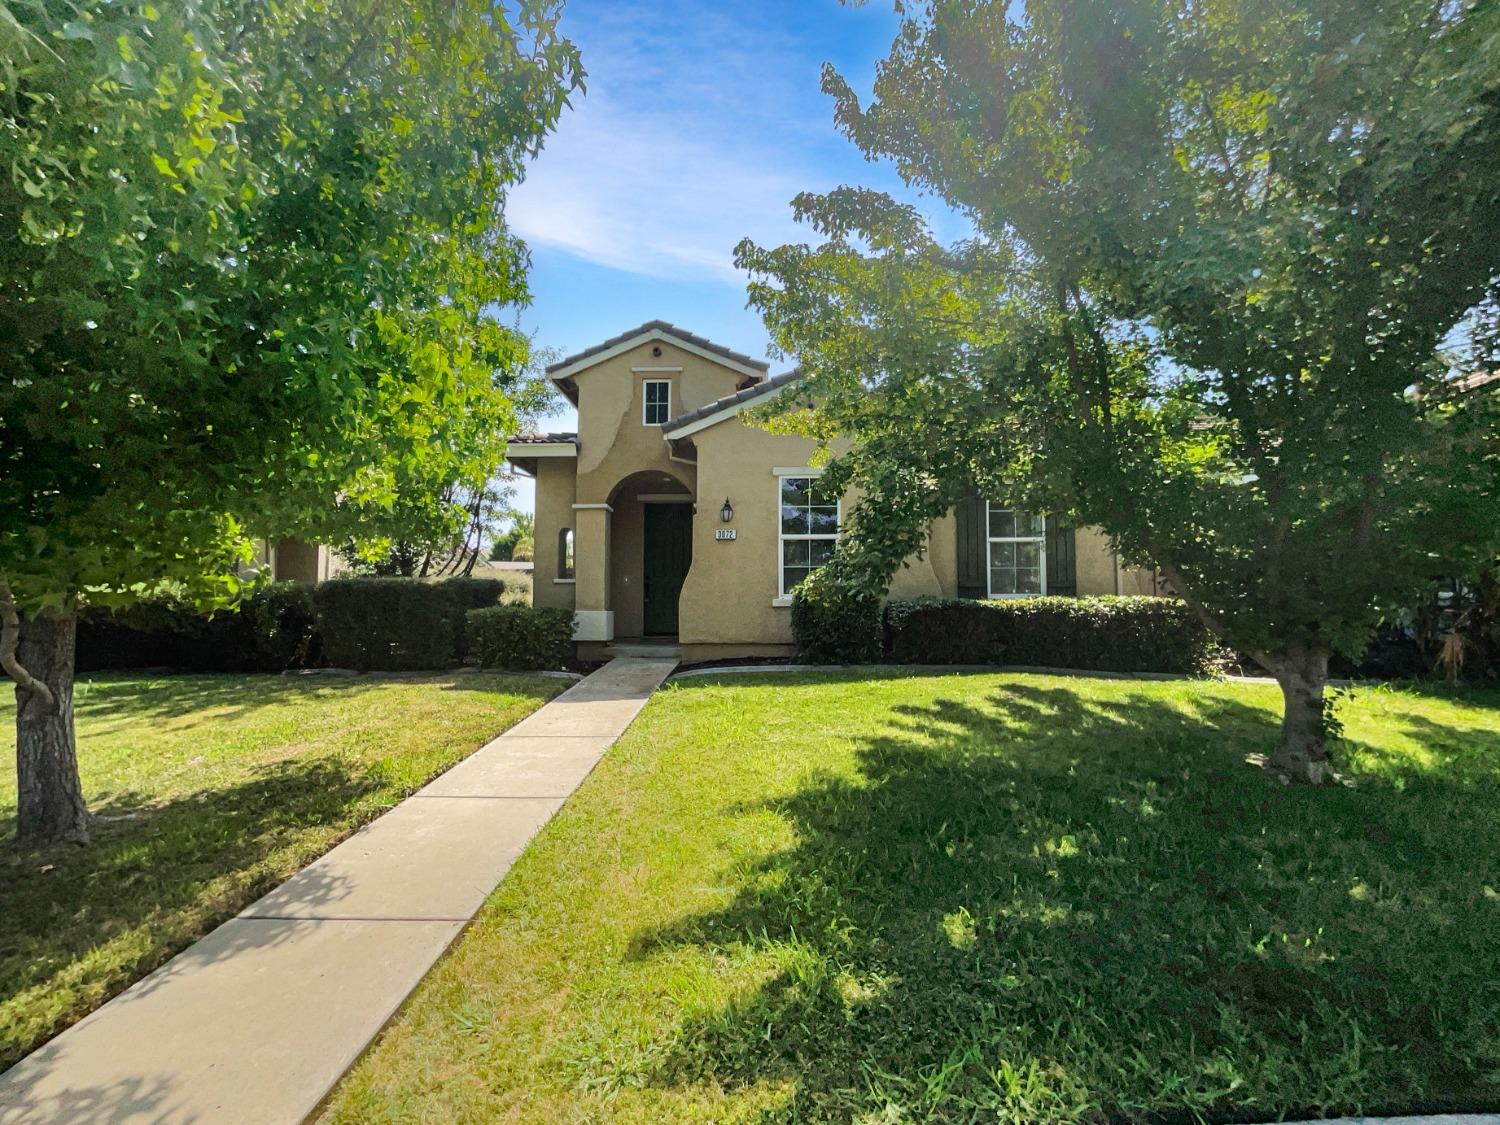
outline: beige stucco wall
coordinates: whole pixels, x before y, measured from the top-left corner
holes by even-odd
[[[533,587],[533,605],[572,608],[575,600],[575,582],[558,582],[558,531],[565,527],[576,527],[572,505],[576,502],[575,479],[576,461],[568,458],[544,458],[537,462],[535,497],[535,525]]]
[[[642,471],[658,472],[693,490],[695,466],[671,459],[659,426],[643,424],[643,382],[662,379],[672,382],[671,413],[675,417],[734,392],[745,376],[670,343],[662,341],[643,344],[577,374],[580,454],[576,464],[578,503],[608,502],[623,478]],[[632,370],[636,368],[682,368],[675,370]]]
[[[1086,527],[1077,529],[1075,536],[1077,592],[1081,595],[1099,595],[1116,593],[1116,558],[1107,536],[1097,528]]]
[[[636,490],[626,486],[614,499],[611,522],[612,563],[610,597],[615,616],[614,622],[615,636],[636,637],[643,634],[644,509]]]
[[[1123,565],[1115,552],[1108,536],[1099,528],[1085,527],[1077,530],[1075,538],[1076,555],[1077,589],[1078,595],[1148,595],[1160,593],[1161,589],[1151,569]]]
[[[326,545],[295,539],[281,539],[271,543],[262,540],[262,547],[257,553],[257,561],[270,562],[273,580],[281,581],[295,581],[313,583],[327,580],[345,571],[347,567],[340,556]]]
[[[811,439],[768,432],[733,418],[694,435],[698,451],[699,504],[694,526],[693,565],[682,593],[680,638],[686,660],[690,651],[700,660],[716,655],[768,655],[791,646],[790,607],[778,603],[780,483],[774,468],[807,468],[817,446]],[[950,592],[956,588],[956,537],[951,516],[935,522],[925,557],[909,559],[892,581],[891,596],[903,597]],[[736,510],[732,524],[722,524],[717,513],[727,496]],[[734,541],[717,540],[714,531],[728,527],[737,532]],[[845,516],[860,497],[854,491],[844,498]]]

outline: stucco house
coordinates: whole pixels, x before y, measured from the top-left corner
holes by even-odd
[[[686,663],[732,657],[789,655],[793,650],[790,617],[791,592],[833,551],[848,498],[825,495],[818,487],[819,470],[809,466],[815,442],[754,427],[739,417],[745,409],[766,403],[798,378],[796,370],[771,376],[767,364],[662,321],[651,321],[551,365],[547,374],[578,410],[578,433],[525,434],[510,445],[507,456],[515,470],[536,479],[534,605],[572,608],[581,657],[601,657],[630,639],[674,638]],[[925,557],[909,559],[893,580],[890,596],[1001,597],[1155,592],[1152,572],[1122,565],[1105,534],[1089,528],[1071,529],[1037,515],[975,499],[931,524]]]
[[[336,576],[348,568],[342,559],[328,546],[303,540],[301,539],[257,539],[252,565],[258,569],[269,568],[272,580],[279,581],[320,582]]]

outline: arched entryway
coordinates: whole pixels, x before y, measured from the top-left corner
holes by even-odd
[[[693,494],[680,479],[660,471],[644,471],[625,477],[611,493],[611,596],[616,638],[676,636],[678,626],[678,602],[692,559]]]

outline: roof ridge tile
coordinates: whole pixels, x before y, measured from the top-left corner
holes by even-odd
[[[627,341],[635,337],[658,331],[723,357],[764,372],[769,370],[769,364],[715,342],[661,319],[653,319],[546,366],[546,372],[550,374],[575,364]]]

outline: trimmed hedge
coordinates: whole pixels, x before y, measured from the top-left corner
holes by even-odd
[[[468,648],[483,668],[499,668],[516,671],[561,669],[573,654],[574,612],[568,608],[502,605],[470,610],[467,615]]]
[[[1210,669],[1220,654],[1212,636],[1181,600],[1163,597],[1046,597],[993,601],[922,598],[889,602],[885,612],[886,651],[892,661],[900,663],[998,663],[1118,672],[1200,673]]]
[[[1002,603],[928,597],[891,601],[884,610],[885,652],[893,662],[931,664],[1001,664],[1007,655],[1003,641],[1007,619],[1003,614],[988,612],[988,608]]]
[[[316,662],[318,652],[310,585],[281,581],[262,588],[244,600],[237,609],[206,616],[189,601],[175,595],[158,595],[117,610],[86,606],[79,613],[76,667],[79,672],[166,666],[193,671],[279,671]]]
[[[883,637],[880,602],[872,597],[845,593],[828,586],[805,584],[794,593],[791,609],[791,626],[799,660],[811,663],[841,664],[868,663],[882,659]]]
[[[495,605],[504,590],[503,583],[487,579],[457,578],[431,582],[402,578],[360,578],[335,579],[316,586],[313,598],[316,622],[326,661],[332,666],[368,670],[403,671],[441,669],[460,664],[465,656],[465,613],[473,607]]]

